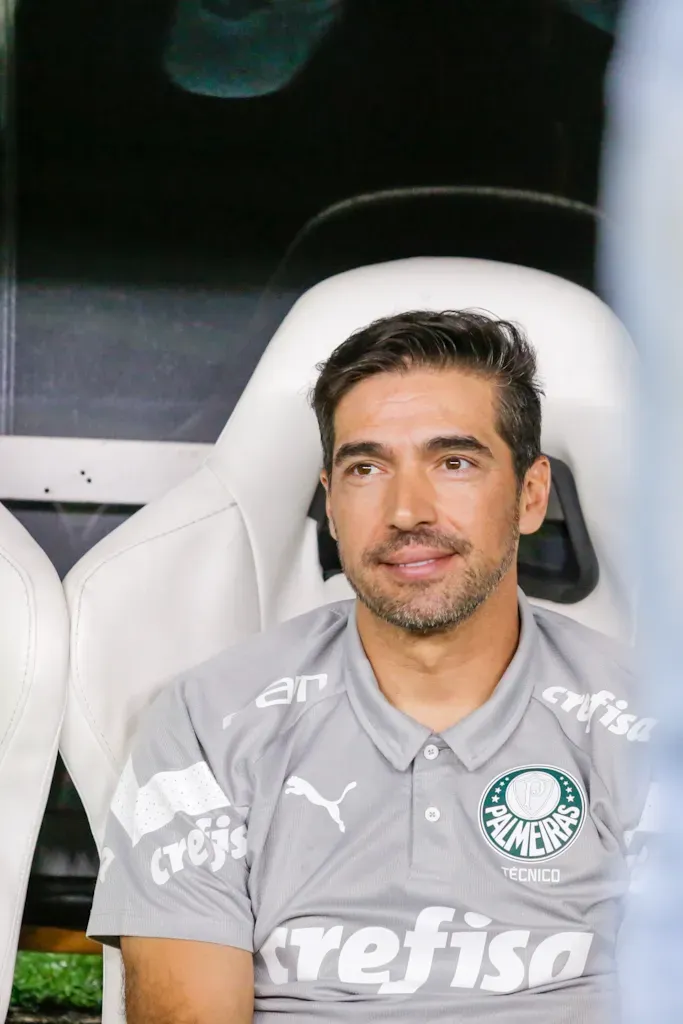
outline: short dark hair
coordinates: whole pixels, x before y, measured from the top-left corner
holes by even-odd
[[[334,415],[340,401],[358,382],[380,373],[395,372],[404,373],[414,368],[428,367],[440,369],[461,368],[493,381],[499,386],[498,433],[511,449],[516,477],[520,485],[527,471],[541,453],[541,398],[543,391],[537,376],[536,356],[522,329],[514,323],[479,312],[467,311],[412,311],[380,319],[357,331],[335,349],[327,360],[316,365],[319,375],[310,397],[319,425],[325,470],[331,479],[334,447]]]

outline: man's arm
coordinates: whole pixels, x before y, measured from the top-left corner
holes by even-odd
[[[127,1024],[252,1024],[254,994],[253,955],[246,950],[211,943],[159,938],[121,937],[121,946],[125,967],[125,984]]]

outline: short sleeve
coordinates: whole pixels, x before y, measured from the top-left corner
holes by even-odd
[[[224,767],[218,777],[196,734],[181,685],[174,683],[165,688],[146,714],[122,774],[111,805],[87,935],[103,943],[118,946],[121,936],[161,937],[211,942],[253,951],[253,915],[247,887],[247,807],[234,807],[231,798],[231,781]]]

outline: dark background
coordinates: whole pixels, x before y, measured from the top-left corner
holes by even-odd
[[[568,12],[554,0],[346,0],[343,17],[300,75],[282,92],[258,99],[228,100],[191,95],[170,83],[161,64],[174,6],[166,0],[74,0],[69,4],[24,0],[19,4],[17,52],[18,222],[17,370],[14,428],[19,433],[214,440],[268,341],[252,320],[259,295],[302,225],[326,207],[355,194],[406,186],[493,185],[540,191],[595,202],[602,114],[602,77],[612,38]],[[481,214],[472,225],[453,224],[448,239],[452,254],[466,255],[504,233]],[[287,273],[286,287],[296,293],[301,266]],[[430,254],[430,237],[415,240],[414,254]],[[528,229],[514,232],[521,247]]]

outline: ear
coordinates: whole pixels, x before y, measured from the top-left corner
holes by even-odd
[[[330,482],[325,470],[323,470],[320,476],[320,480],[326,492],[326,514],[328,521],[328,527],[332,538],[336,541],[338,540],[335,529],[331,511]]]
[[[519,519],[520,533],[525,535],[534,533],[539,529],[545,519],[550,494],[551,480],[551,470],[549,461],[546,456],[540,456],[528,470],[523,483],[519,501],[519,507],[520,515]]]

